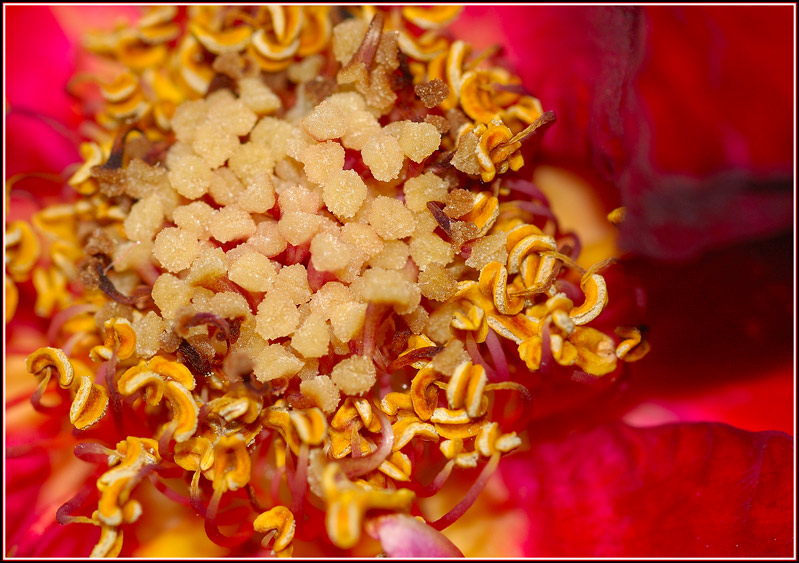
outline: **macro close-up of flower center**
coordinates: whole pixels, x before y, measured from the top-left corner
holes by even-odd
[[[264,6],[146,6],[132,19],[81,34],[86,66],[69,77],[68,93],[81,106],[79,161],[59,176],[38,175],[61,191],[56,203],[28,196],[27,211],[6,213],[6,327],[24,327],[26,315],[46,320],[43,338],[17,329],[19,379],[6,383],[7,409],[35,440],[44,440],[53,467],[61,467],[63,486],[31,527],[44,541],[9,534],[8,556],[35,556],[73,534],[73,556],[462,556],[471,552],[447,531],[454,524],[479,527],[486,515],[478,505],[506,460],[533,451],[532,418],[581,408],[585,401],[618,388],[628,367],[651,352],[640,290],[628,276],[613,242],[628,210],[601,211],[595,202],[579,229],[580,214],[532,179],[542,139],[561,124],[550,99],[527,88],[497,44],[477,47],[448,28],[460,16],[461,7]],[[6,446],[6,456],[25,464],[35,456],[23,439]],[[7,199],[36,174],[7,177]],[[602,236],[582,238],[589,222]]]

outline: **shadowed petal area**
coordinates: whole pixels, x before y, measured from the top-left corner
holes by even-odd
[[[500,469],[515,491],[514,503],[527,508],[532,522],[526,546],[527,556],[701,557],[790,556],[793,548],[792,474],[793,438],[778,432],[749,433],[721,424],[677,424],[639,430],[617,423],[570,435],[563,441],[536,443],[526,455],[506,459]]]

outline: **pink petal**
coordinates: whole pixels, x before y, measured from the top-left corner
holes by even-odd
[[[748,433],[722,424],[681,424],[639,429],[615,423],[568,435],[558,440],[536,443],[526,455],[509,457],[499,466],[507,485],[514,493],[512,504],[527,509],[532,524],[524,546],[529,556],[546,557],[564,556],[579,557],[758,557],[790,556],[793,550],[793,439],[779,432]]]
[[[425,558],[464,557],[457,547],[439,531],[411,516],[402,514],[394,514],[380,517],[369,523],[372,533],[381,543],[384,553],[390,557],[421,557]]]
[[[73,64],[77,46],[69,41],[49,8],[42,6],[10,6],[6,11],[6,67],[7,101],[12,111],[18,108],[41,113],[65,123],[74,123],[70,100],[65,87],[74,69]]]

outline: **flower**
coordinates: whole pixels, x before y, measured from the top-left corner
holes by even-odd
[[[545,521],[550,520],[542,517],[542,512],[539,507],[552,499],[550,495],[542,494],[540,489],[552,489],[560,491],[563,486],[556,481],[547,481],[544,476],[552,474],[543,470],[547,463],[551,462],[557,467],[572,467],[575,474],[587,473],[586,477],[580,479],[580,485],[586,484],[584,489],[568,488],[554,497],[555,501],[553,504],[555,513],[566,517],[566,529],[570,520],[569,511],[574,510],[578,513],[592,513],[598,503],[593,503],[596,498],[604,499],[606,494],[612,496],[619,491],[617,487],[592,487],[595,478],[605,485],[605,473],[598,471],[591,471],[591,464],[585,461],[591,458],[589,454],[578,458],[570,451],[576,446],[581,452],[591,452],[588,444],[600,444],[603,456],[599,459],[604,461],[618,459],[622,462],[628,459],[617,451],[624,448],[614,448],[614,445],[631,443],[635,443],[641,451],[652,452],[652,459],[659,462],[668,455],[673,455],[675,451],[684,452],[689,462],[696,449],[695,436],[708,434],[712,436],[714,445],[708,458],[712,461],[719,455],[730,459],[733,454],[742,456],[740,464],[727,464],[725,471],[719,472],[716,465],[712,463],[694,468],[702,479],[722,484],[727,489],[726,483],[742,486],[737,479],[741,473],[746,473],[754,461],[762,463],[766,479],[762,480],[766,483],[764,496],[755,495],[742,498],[755,506],[767,505],[777,492],[782,490],[786,481],[785,476],[786,455],[790,455],[793,443],[781,436],[752,436],[733,432],[726,429],[695,427],[678,427],[672,430],[664,429],[655,435],[646,431],[632,431],[620,426],[609,435],[609,431],[601,428],[589,432],[584,438],[578,434],[573,436],[561,446],[557,444],[534,444],[531,448],[528,456],[516,458],[517,463],[513,464],[514,458],[507,460],[510,464],[502,471],[508,476],[507,484],[521,485],[523,494],[519,496],[521,506],[529,511],[534,504],[537,510],[531,510],[530,522],[536,522],[535,517]],[[195,443],[191,443],[185,452],[186,458],[181,467],[194,470],[198,476],[201,470],[209,470],[214,466],[214,493],[206,512],[215,514],[206,520],[213,522],[221,497],[226,491],[240,488],[246,485],[245,475],[249,475],[249,466],[244,472],[242,464],[249,462],[246,454],[242,454],[242,446],[237,439],[222,440],[213,447],[213,457],[217,460],[212,463],[208,457],[209,448],[199,437]],[[191,436],[198,413],[193,412],[190,402],[181,402],[181,398],[186,396],[194,382],[175,374],[181,371],[178,366],[160,366],[147,365],[147,371],[131,372],[127,371],[119,382],[119,389],[124,394],[128,394],[126,389],[134,390],[143,388],[147,390],[147,402],[154,405],[163,400],[169,402],[172,413],[181,413],[180,423],[169,431],[174,436],[180,436],[181,423],[186,425]],[[768,512],[765,519],[756,521],[753,526],[740,528],[728,527],[724,529],[733,530],[747,539],[742,549],[747,553],[759,554],[768,553],[784,553],[784,549],[792,543],[792,536],[788,536],[783,528],[788,519],[788,509],[781,506]],[[112,523],[119,518],[134,520],[140,512],[147,513],[149,507],[141,507],[138,500],[128,500],[129,489],[122,494],[117,493],[119,479],[112,480],[109,475],[108,489],[101,489],[102,496],[99,507],[100,518],[105,525],[98,545],[109,545],[109,551],[116,550],[118,537]],[[612,543],[606,538],[613,537],[614,521],[610,520],[608,530],[597,535],[595,541],[606,546],[606,552],[596,551],[595,544],[591,541],[594,536],[589,536],[584,546],[578,541],[570,540],[571,536],[565,534],[563,542],[556,545],[555,552],[561,548],[572,554],[577,553],[582,554],[593,549],[595,553],[620,554],[624,553],[639,554],[652,554],[671,547],[667,541],[662,546],[642,540],[642,544],[633,544],[631,539],[624,541],[625,536],[621,535],[620,543]],[[88,447],[78,452],[85,458],[90,459],[99,455],[124,457],[124,460],[119,467],[130,467],[140,469],[158,462],[159,445],[129,439],[125,444],[120,443],[114,452]],[[430,534],[426,528],[415,530],[420,526],[410,521],[404,522],[397,519],[388,518],[374,523],[377,535],[383,543],[384,548],[397,538],[401,538],[410,529],[414,530],[410,535],[415,538],[430,536],[430,543],[423,543],[431,550],[435,545],[444,550],[439,553],[447,553],[447,548],[435,534]],[[291,435],[291,428],[295,428],[303,443],[313,444],[314,439],[311,429],[317,427],[313,421],[313,411],[309,411],[308,418],[284,417],[284,411],[280,405],[276,405],[274,411],[267,419],[268,423],[282,429],[284,438],[288,441]],[[358,490],[352,490],[343,485],[342,478],[333,473],[324,476],[323,485],[332,491],[326,495],[331,499],[365,498],[356,502],[359,507],[362,501],[366,507],[371,503],[388,503],[393,507],[402,506],[405,500],[396,498],[382,500],[376,497],[364,495]],[[108,336],[105,342],[96,344],[96,355],[109,362],[108,350],[112,359],[116,355],[118,360],[124,360],[119,352],[123,348],[124,338],[121,328],[113,324],[108,327]],[[265,512],[257,527],[260,532],[275,530],[277,534],[273,549],[279,552],[285,548],[285,544],[278,544],[284,537],[285,531],[291,528],[286,519],[287,515],[273,514]],[[504,296],[494,304],[504,315],[503,307],[508,307],[512,300],[507,293],[500,271],[487,276],[486,282],[494,288],[494,295]],[[46,294],[53,295],[52,299],[43,303],[42,308],[57,307],[57,298],[63,294],[63,289],[59,290],[59,281],[54,279],[42,281],[37,288],[40,295]],[[494,174],[494,168],[501,170],[513,167],[514,152],[510,152],[502,158],[493,159],[495,145],[491,145],[491,149],[486,150],[489,159],[483,169]],[[646,463],[646,459],[642,462],[629,465],[631,474],[637,476],[644,475],[658,483],[658,475],[656,471],[651,478],[649,472],[652,468],[652,464]],[[586,489],[595,493],[589,496],[588,510],[585,504],[572,505],[567,502],[569,493]],[[676,486],[688,494],[708,491],[711,495],[719,489],[712,487],[696,491],[690,484],[691,480],[673,480]],[[710,506],[700,503],[699,506],[705,509],[716,509],[725,502],[741,502],[741,497],[731,495],[724,498],[713,497],[713,501]],[[59,521],[67,521],[72,510],[80,507],[81,502],[76,501],[59,510]],[[762,545],[764,529],[776,536],[776,552],[767,551],[771,546]],[[43,513],[42,520],[39,526],[45,526],[47,539],[52,542],[59,528],[48,527]],[[533,554],[541,554],[552,548],[545,544],[532,542],[529,547]],[[673,446],[665,448],[668,453],[663,453],[663,443],[672,444],[674,435],[687,437],[678,449]],[[534,479],[529,479],[527,468],[537,463],[541,465],[543,471]],[[626,509],[652,505],[644,500],[637,500],[621,506]],[[417,376],[420,390],[420,400],[424,400],[429,383],[422,384],[424,377]],[[751,442],[761,446],[761,458],[754,453],[747,453]],[[125,473],[119,472],[120,478],[129,482],[138,474],[134,471]],[[534,353],[526,360],[531,367],[536,368],[541,359],[535,360]],[[421,432],[423,424],[412,421],[408,426],[409,432],[412,427]],[[550,312],[554,320],[557,312],[565,313],[553,304]],[[50,506],[50,511],[66,499],[57,500],[57,494]],[[396,469],[401,470],[402,458],[392,459]],[[715,543],[718,537],[714,536],[714,548],[718,550],[726,549],[728,546]],[[676,534],[687,528],[676,526],[668,528]],[[685,545],[686,553],[695,554],[694,545]],[[182,536],[170,530],[171,537],[195,537],[187,533]],[[93,397],[90,385],[84,386],[88,397]],[[550,437],[550,443],[558,434],[553,430],[546,435]],[[679,509],[673,519],[678,522],[682,519]],[[98,481],[98,489],[102,480],[113,471],[103,474]],[[278,42],[267,47],[274,51],[281,38],[277,37]],[[493,453],[488,467],[499,458]],[[633,206],[634,201],[628,203],[632,212],[640,211]],[[198,509],[193,488],[191,500]],[[584,277],[585,283],[592,283],[592,276]],[[534,343],[530,343],[526,349],[536,350]],[[493,306],[488,306],[479,310],[493,311]],[[635,522],[648,521],[636,515]],[[355,416],[363,416],[363,405]],[[656,510],[652,510],[656,521],[660,513]],[[285,361],[285,357],[277,355],[274,359]],[[143,373],[154,374],[142,380]],[[474,216],[474,223],[480,226],[477,216]],[[394,434],[400,439],[402,435],[395,430]],[[203,320],[212,324],[213,319],[207,318]],[[722,535],[722,543],[730,538]],[[57,436],[57,429],[48,429]],[[178,452],[176,448],[174,459],[178,460]],[[681,471],[685,471],[684,465],[678,465]],[[167,434],[166,440],[168,445],[171,436]],[[199,507],[200,512],[206,511],[206,507]],[[425,346],[419,345],[414,348],[420,350]],[[618,467],[618,464],[609,464],[611,468]],[[608,506],[615,507],[619,506],[608,502]],[[233,466],[228,460],[237,460]],[[733,520],[736,515],[735,511],[731,511]],[[298,462],[302,455],[302,448],[298,456]],[[715,551],[712,553],[728,553],[725,551]],[[230,408],[220,404],[218,408]],[[572,386],[573,391],[581,387]],[[729,446],[730,442],[734,442],[736,446]],[[381,424],[384,433],[386,425]],[[494,319],[502,319],[498,314]],[[104,513],[104,507],[108,507],[108,511]],[[223,325],[216,324],[220,330]],[[627,17],[626,22],[634,18]],[[568,308],[564,310],[568,317]],[[106,373],[112,368],[106,367]],[[49,291],[42,291],[43,286]],[[464,322],[471,320],[464,317]],[[486,437],[491,433],[486,430]],[[490,443],[487,448],[494,448]],[[222,41],[217,37],[214,41]],[[660,439],[652,439],[656,435]],[[97,541],[95,537],[90,543]],[[733,452],[729,455],[728,448]],[[558,397],[556,392],[552,397]],[[370,424],[365,419],[364,424]],[[678,461],[683,456],[677,456]],[[27,545],[31,546],[29,538]],[[702,532],[707,530],[701,527]],[[43,433],[47,427],[42,428]],[[483,133],[478,133],[482,138]],[[416,378],[413,385],[417,384]],[[583,416],[583,421],[588,417]],[[497,128],[499,134],[501,128]],[[215,468],[218,462],[219,468]],[[776,529],[775,526],[783,526]],[[40,457],[35,458],[40,461]],[[604,509],[606,505],[601,505]],[[520,472],[523,476],[519,477]],[[105,498],[108,502],[104,503]]]

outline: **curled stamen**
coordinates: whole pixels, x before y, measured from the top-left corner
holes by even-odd
[[[347,477],[351,479],[364,475],[378,468],[388,456],[391,452],[394,445],[394,433],[390,422],[386,415],[379,409],[373,408],[373,412],[377,415],[381,426],[381,441],[376,450],[368,455],[363,457],[346,459],[339,461],[342,468]]]
[[[181,317],[178,321],[178,327],[176,331],[180,336],[186,337],[188,328],[205,324],[216,327],[220,331],[218,335],[223,337],[226,342],[229,342],[231,338],[231,331],[227,320],[212,313],[208,312],[200,312],[188,317]]]
[[[448,461],[436,475],[431,483],[426,487],[416,492],[418,497],[425,498],[433,496],[443,487],[450,475],[456,463],[454,458]]]
[[[440,346],[429,346],[427,347],[419,348],[411,351],[399,357],[388,365],[385,371],[392,372],[403,368],[422,360],[430,360],[444,348]]]
[[[495,453],[491,457],[466,495],[454,508],[437,520],[429,524],[436,530],[444,530],[460,518],[472,505],[496,469],[500,458],[499,454]]]
[[[109,456],[117,454],[116,452],[97,443],[91,442],[83,442],[76,445],[73,450],[75,456],[84,461],[92,463],[104,464],[108,462]]]
[[[61,525],[65,525],[71,523],[84,523],[97,524],[89,518],[77,516],[72,516],[73,512],[78,509],[95,490],[93,484],[88,484],[69,500],[58,508],[56,512],[56,521]]]
[[[99,287],[106,295],[118,303],[140,307],[147,303],[151,298],[149,291],[136,295],[127,296],[118,291],[113,283],[107,276],[101,261],[94,261],[94,269],[98,279]]]

